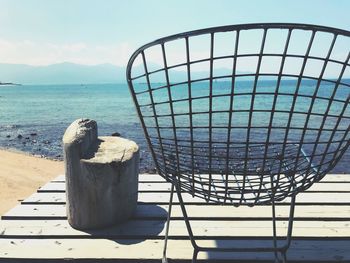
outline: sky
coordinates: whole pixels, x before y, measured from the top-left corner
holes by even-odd
[[[169,35],[202,28],[225,25],[248,23],[271,22],[283,22],[316,24],[350,30],[350,0],[344,0],[237,0],[137,0],[35,0],[0,0],[0,63],[8,63],[38,65],[44,65],[67,62],[91,65],[109,63],[121,66],[125,66],[131,54],[140,46],[153,40]]]

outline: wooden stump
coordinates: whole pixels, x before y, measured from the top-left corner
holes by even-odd
[[[137,144],[135,142],[119,137],[97,137],[97,125],[95,121],[86,119],[79,119],[72,123],[67,129],[63,138],[66,179],[67,211],[68,220],[72,227],[79,229],[86,229],[99,228],[115,224],[123,221],[131,217],[135,210],[137,205],[138,180],[139,164],[139,152]]]

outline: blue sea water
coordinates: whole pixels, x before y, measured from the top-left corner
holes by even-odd
[[[61,138],[70,123],[79,118],[89,118],[97,121],[99,135],[110,135],[117,132],[122,136],[135,140],[140,146],[141,150],[142,166],[151,170],[154,166],[148,151],[144,137],[128,87],[124,84],[92,84],[90,85],[33,85],[11,86],[0,86],[0,147],[14,149],[56,159],[63,159]]]
[[[97,121],[100,135],[110,135],[117,132],[122,136],[134,140],[141,146],[141,171],[152,170],[154,166],[150,156],[129,90],[126,84],[93,84],[89,85],[34,85],[12,86],[0,86],[0,148],[10,148],[58,159],[62,159],[62,146],[61,141],[65,130],[71,122],[79,118],[89,118]],[[347,152],[334,171],[350,173],[350,157]],[[223,94],[229,92],[231,86],[230,83],[216,83],[212,94]],[[236,93],[250,92],[252,86],[250,82],[242,82],[237,88]],[[186,88],[179,87],[173,95],[173,99],[180,99],[188,96]],[[194,87],[198,89],[198,96],[208,96],[208,88],[204,85],[198,85]],[[166,96],[163,89],[155,93],[155,102],[162,102]],[[269,107],[271,101],[261,96],[256,103],[262,107]],[[278,107],[285,107],[292,102],[287,97],[282,101],[278,101]],[[271,87],[272,83],[265,81],[258,86],[262,91]],[[295,86],[286,84],[282,88],[287,92],[294,93]],[[235,107],[246,107],[249,97],[236,103]],[[208,104],[204,102],[197,105],[199,111],[207,108]],[[189,106],[179,104],[176,110],[180,111]],[[326,95],[329,91],[324,83],[325,88],[319,90]],[[335,95],[342,98],[347,91],[343,95],[341,91]],[[138,87],[141,92],[145,87],[143,83]],[[216,103],[219,110],[224,103]],[[330,110],[336,113],[339,109],[333,108]],[[239,121],[245,122],[244,115]],[[303,102],[297,107],[303,107]],[[309,92],[313,89],[304,89]]]

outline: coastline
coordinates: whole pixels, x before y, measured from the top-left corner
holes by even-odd
[[[19,201],[24,199],[34,193],[37,189],[64,172],[64,166],[62,161],[52,160],[16,150],[12,149],[6,149],[0,148],[0,194],[0,215],[2,215],[15,206]]]

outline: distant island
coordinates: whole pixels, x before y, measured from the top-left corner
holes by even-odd
[[[10,82],[0,82],[0,85],[14,85],[19,86],[23,84],[14,83]]]
[[[5,82],[20,83],[23,85],[46,85],[55,84],[59,85],[70,84],[85,84],[114,83],[126,83],[125,72],[125,67],[121,67],[111,64],[87,65],[76,64],[67,62],[56,64],[37,66],[18,64],[12,64],[0,63],[0,81]]]
[[[55,84],[59,85],[70,84],[83,84],[116,83],[126,83],[126,67],[112,64],[85,65],[66,62],[54,64],[38,66],[19,64],[14,64],[0,63],[0,77],[3,81],[16,83],[20,83],[23,85],[46,85]],[[170,77],[173,82],[178,82],[187,79],[187,71],[175,70],[171,72]],[[207,71],[196,71],[190,74],[192,78],[197,79],[207,76]],[[161,74],[152,74],[152,82],[165,82],[164,76]],[[138,75],[142,75],[144,71],[143,65],[141,64],[136,66],[133,74]],[[229,70],[224,68],[218,68],[214,72],[219,75],[231,74]],[[155,64],[151,64],[149,69],[153,70],[160,69],[162,66]]]

